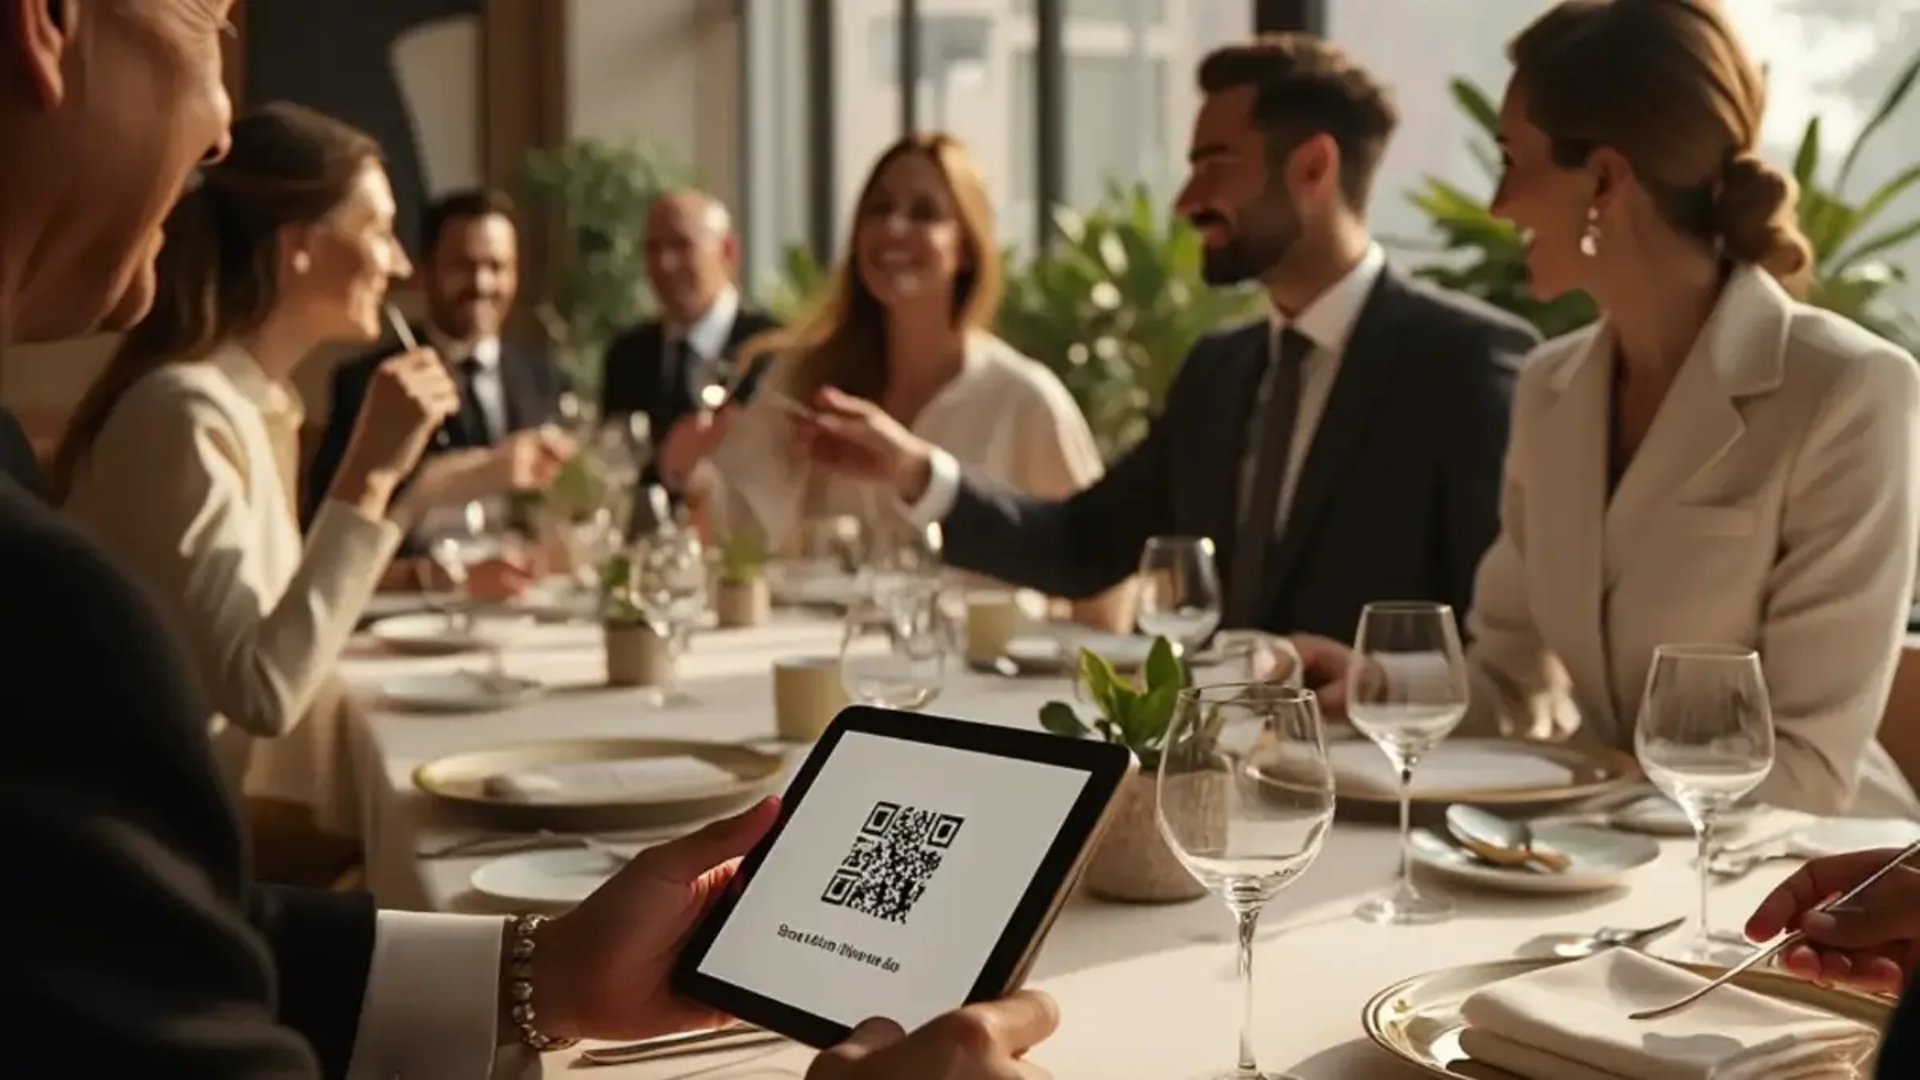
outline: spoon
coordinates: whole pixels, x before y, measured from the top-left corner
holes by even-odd
[[[1683,916],[1658,925],[1639,929],[1603,927],[1584,937],[1554,945],[1552,951],[1555,956],[1569,959],[1587,957],[1611,948],[1621,947],[1637,949],[1680,926],[1686,920]]]
[[[1456,804],[1446,810],[1446,820],[1450,831],[1461,844],[1476,856],[1496,866],[1517,868],[1529,866],[1547,873],[1564,873],[1572,864],[1564,854],[1535,848],[1531,827],[1523,822],[1510,821],[1471,806]]]

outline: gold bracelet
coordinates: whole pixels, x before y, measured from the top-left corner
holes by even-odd
[[[539,1052],[566,1049],[578,1043],[579,1038],[554,1038],[539,1031],[536,1026],[537,1017],[531,1001],[533,995],[532,964],[539,928],[550,920],[547,916],[536,914],[523,914],[514,916],[510,924],[511,939],[507,969],[506,992],[511,1003],[508,1015],[518,1030],[523,1043]]]

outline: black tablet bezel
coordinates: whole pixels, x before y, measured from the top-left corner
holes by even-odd
[[[765,838],[745,857],[736,878],[691,933],[674,966],[671,985],[678,994],[815,1047],[830,1046],[847,1038],[850,1027],[697,970],[751,880],[845,733],[856,732],[1066,767],[1087,773],[1089,777],[968,992],[966,1003],[1002,997],[1025,975],[1024,966],[1038,938],[1043,937],[1124,779],[1136,765],[1131,753],[1121,746],[957,719],[853,705],[839,714],[804,761],[786,791],[779,816]]]

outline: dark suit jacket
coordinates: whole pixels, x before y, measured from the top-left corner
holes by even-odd
[[[342,364],[333,374],[330,411],[325,431],[308,469],[301,502],[303,523],[310,523],[340,466],[375,368],[399,351],[396,345]],[[519,431],[559,420],[560,399],[569,387],[563,371],[545,354],[502,342],[500,374],[507,411],[507,431]],[[486,445],[485,441],[472,434],[460,416],[447,420],[445,446],[438,439],[428,447],[427,454]],[[415,331],[418,340],[426,341],[426,333]]]
[[[1479,303],[1388,271],[1384,272],[1360,313],[1306,459],[1269,576],[1275,587],[1257,602],[1259,628],[1277,632],[1307,631],[1350,642],[1363,604],[1379,599],[1427,599],[1450,602],[1464,623],[1478,561],[1498,532],[1498,506],[1512,386],[1523,356],[1539,341],[1531,326]],[[946,558],[955,565],[1055,595],[1089,597],[1122,581],[1135,567],[1146,538],[1159,533],[1213,537],[1224,590],[1231,590],[1240,465],[1270,327],[1264,321],[1213,335],[1194,347],[1148,436],[1093,486],[1062,502],[1020,497],[967,478],[945,525]]]
[[[10,476],[31,494],[43,499],[47,497],[35,452],[23,428],[11,414],[0,409],[0,474]]]
[[[252,885],[238,816],[212,757],[207,725],[212,714],[181,646],[140,589],[12,475],[0,475],[0,677],[13,719],[0,761],[0,828],[9,856],[32,872],[0,889],[0,926],[8,927],[10,975],[0,981],[0,1028],[45,1036],[10,1040],[7,1074],[36,1077],[71,1071],[77,1052],[115,1076],[263,1079],[344,1076],[355,1037],[374,943],[375,909],[368,896],[259,888]]]
[[[657,320],[644,323],[618,337],[607,349],[602,376],[601,416],[640,412],[647,415],[652,438],[657,448],[672,425],[700,407],[689,369],[684,362],[671,362],[664,350],[664,324]],[[742,345],[754,336],[781,326],[772,316],[742,306],[729,333],[722,358],[731,364]],[[737,379],[734,397],[743,402],[749,400],[767,363],[765,357]],[[656,476],[650,464],[647,471],[649,483]]]
[[[1909,1080],[1920,1075],[1920,979],[1910,982],[1884,1034],[1877,1063],[1876,1073],[1880,1080]]]

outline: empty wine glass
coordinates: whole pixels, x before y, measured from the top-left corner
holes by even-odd
[[[1147,635],[1167,637],[1190,652],[1201,647],[1218,626],[1221,616],[1221,598],[1213,541],[1205,537],[1152,537],[1144,545],[1138,572],[1140,581],[1136,616],[1138,628]]]
[[[428,510],[415,528],[430,562],[459,593],[466,593],[472,568],[491,560],[519,560],[522,544],[514,530],[508,508],[502,500],[480,500]],[[500,617],[480,621],[476,611],[477,599],[464,595],[444,607],[449,633],[465,634],[484,648],[489,664],[480,677],[494,687],[503,686],[511,682],[505,670],[504,652],[512,632],[520,627],[522,620]]]
[[[1217,1075],[1218,1080],[1287,1080],[1259,1070],[1252,1047],[1253,991],[1252,967],[1256,925],[1265,904],[1311,866],[1325,841],[1334,814],[1334,784],[1315,695],[1271,682],[1194,688],[1181,691],[1158,766],[1157,812],[1160,831],[1183,866],[1226,904],[1236,920],[1243,1009],[1236,1068]]]
[[[668,646],[667,683],[657,689],[657,702],[663,705],[692,703],[693,698],[677,689],[677,671],[690,634],[708,611],[708,571],[704,549],[697,534],[688,528],[662,528],[640,538],[633,547],[627,587],[629,600],[655,634]]]
[[[841,652],[841,679],[849,698],[859,703],[912,711],[922,709],[937,697],[943,686],[949,642],[937,604],[931,596],[911,604],[896,598],[883,602],[871,599],[855,604],[847,614]]]
[[[1698,844],[1699,903],[1698,924],[1684,957],[1704,963],[1731,962],[1751,948],[1740,936],[1713,934],[1709,914],[1709,869],[1713,830],[1722,814],[1761,783],[1772,768],[1776,748],[1769,697],[1757,653],[1745,647],[1721,645],[1658,645],[1647,678],[1635,734],[1636,756],[1654,784],[1681,807],[1695,828]]]
[[[1354,728],[1373,741],[1386,756],[1398,779],[1400,814],[1400,862],[1396,885],[1388,893],[1363,901],[1356,913],[1361,920],[1374,923],[1411,924],[1443,921],[1453,915],[1453,905],[1444,898],[1421,893],[1413,882],[1410,825],[1411,786],[1415,767],[1463,719],[1469,702],[1467,669],[1453,613],[1448,605],[1429,602],[1370,603],[1363,609],[1348,675],[1348,714]]]

